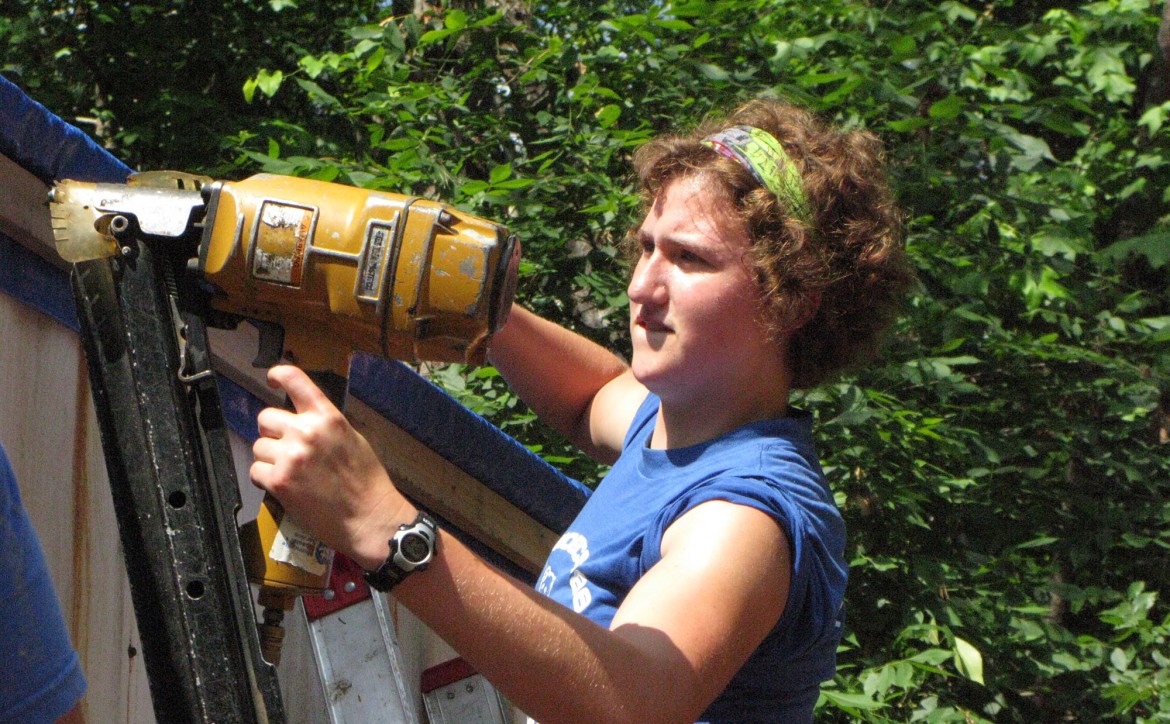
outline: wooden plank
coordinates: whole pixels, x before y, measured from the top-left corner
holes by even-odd
[[[87,720],[150,724],[156,721],[146,669],[121,548],[96,417],[86,384],[85,397],[78,400],[85,412],[84,435],[85,467],[73,485],[88,490],[84,530],[77,529],[78,545],[86,545],[89,550],[86,578],[83,585],[75,589],[73,605],[78,628],[74,637],[89,685],[86,701]]]
[[[0,194],[0,231],[60,268],[65,268],[66,264],[56,252],[51,229],[47,198],[48,187],[37,178],[0,153],[0,177],[3,181],[4,193]]]

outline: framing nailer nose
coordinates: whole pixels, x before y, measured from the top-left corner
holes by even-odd
[[[283,358],[311,371],[347,376],[351,354],[358,350],[400,360],[479,363],[485,359],[489,337],[503,325],[511,305],[519,262],[519,244],[506,228],[438,202],[307,179],[261,174],[235,183],[173,172],[135,174],[126,185],[60,181],[50,194],[52,224],[59,254],[70,263],[112,256],[131,261],[140,242],[172,261],[176,340],[184,368],[188,357],[181,314],[196,315],[209,326],[230,327],[247,318],[261,329],[257,366],[271,366]],[[261,587],[260,601],[266,608],[262,634],[270,662],[279,656],[281,610],[290,610],[296,595],[324,591],[329,575],[329,553],[285,522],[276,500],[267,499],[255,524],[244,527],[240,536],[250,579]]]

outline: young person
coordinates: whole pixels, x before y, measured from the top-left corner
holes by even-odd
[[[646,216],[634,234],[636,261],[628,289],[633,353],[630,362],[518,306],[492,343],[491,360],[508,382],[539,415],[612,470],[554,549],[535,591],[494,569],[430,521],[398,492],[368,445],[299,369],[284,366],[271,369],[270,383],[286,391],[297,411],[262,411],[251,477],[321,538],[393,586],[394,594],[527,714],[541,722],[809,721],[821,682],[833,675],[847,571],[843,524],[816,458],[809,415],[789,406],[791,391],[814,386],[870,355],[912,278],[901,248],[899,218],[885,182],[879,143],[869,133],[835,131],[794,106],[761,99],[684,135],[664,135],[641,148],[635,159],[646,202]],[[424,570],[390,554],[412,540],[434,553]]]

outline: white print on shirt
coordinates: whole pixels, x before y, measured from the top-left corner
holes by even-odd
[[[588,587],[588,579],[578,570],[574,570],[570,578],[570,586],[573,592],[573,607],[576,612],[580,613],[588,606],[591,601],[591,593]]]
[[[574,532],[567,532],[558,541],[554,548],[566,551],[570,556],[574,565],[574,569],[580,567],[590,556],[587,539],[581,534]]]
[[[553,589],[556,583],[557,577],[550,566],[546,564],[536,586],[536,590],[543,595],[550,596]]]
[[[552,551],[560,550],[567,553],[573,564],[569,580],[574,610],[579,613],[587,607],[593,598],[588,588],[588,579],[577,569],[590,558],[587,538],[579,533],[567,532],[558,541]],[[558,578],[550,565],[545,565],[535,590],[549,597],[557,584]]]

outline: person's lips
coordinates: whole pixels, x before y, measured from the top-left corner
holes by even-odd
[[[636,318],[636,325],[642,328],[648,332],[656,332],[663,333],[672,331],[670,327],[662,321],[649,315],[639,314]]]

